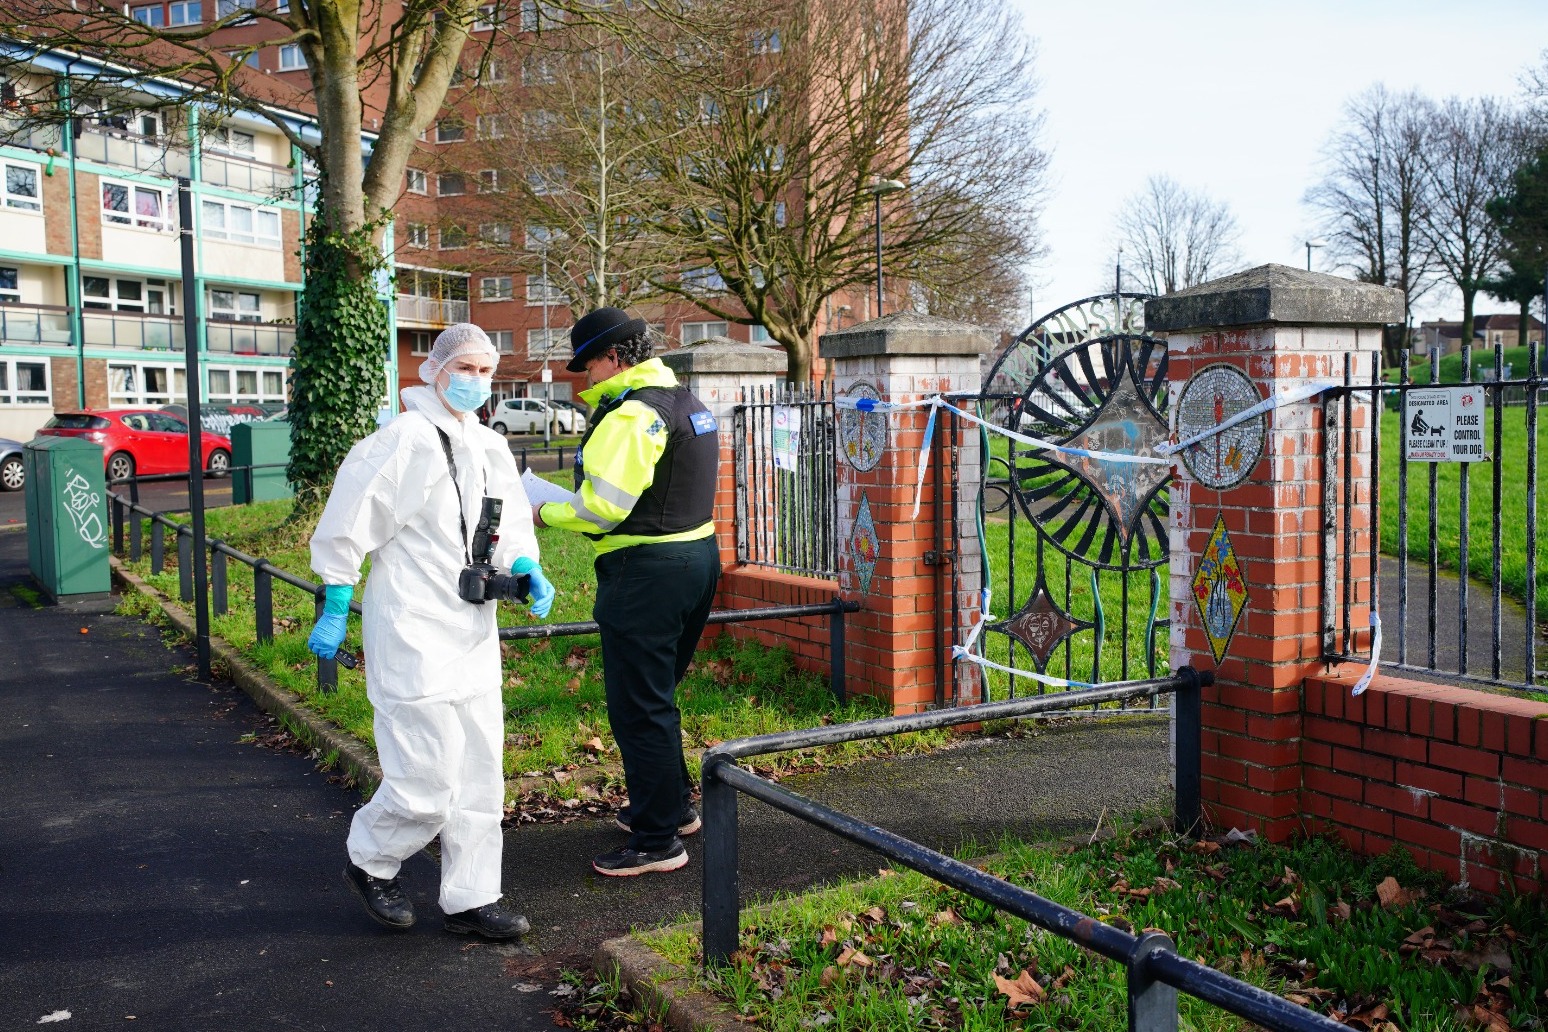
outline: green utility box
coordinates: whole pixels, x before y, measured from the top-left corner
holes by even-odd
[[[293,489],[287,479],[284,464],[288,463],[290,447],[290,425],[286,422],[243,422],[232,427],[230,435],[233,455],[232,490],[233,505],[293,497]],[[240,467],[279,464],[274,468],[248,470]]]
[[[86,595],[100,595],[110,592],[110,528],[106,495],[103,450],[99,445],[71,437],[39,437],[23,446],[29,569],[44,593],[54,601]]]

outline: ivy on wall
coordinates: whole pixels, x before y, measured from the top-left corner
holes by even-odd
[[[389,343],[389,315],[376,290],[376,279],[387,263],[374,237],[380,226],[369,225],[345,234],[330,229],[321,209],[308,227],[305,278],[291,363],[289,414],[291,446],[287,475],[294,486],[298,513],[322,507],[336,472],[353,444],[376,429],[376,416],[385,389],[384,369]]]

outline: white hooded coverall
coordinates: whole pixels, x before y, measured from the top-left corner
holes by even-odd
[[[348,839],[349,858],[374,878],[394,878],[402,862],[440,834],[442,857],[440,905],[444,913],[458,913],[497,901],[501,895],[504,727],[496,604],[475,605],[460,598],[456,589],[466,558],[453,484],[437,428],[445,431],[451,443],[470,540],[486,493],[504,502],[493,566],[506,573],[518,557],[539,558],[529,504],[506,440],[473,418],[455,419],[430,386],[403,389],[404,413],[354,446],[342,465],[311,543],[312,568],[325,584],[356,584],[364,557],[373,558],[363,598],[363,636],[368,697],[374,708],[375,744],[385,778],[369,802],[355,814]]]

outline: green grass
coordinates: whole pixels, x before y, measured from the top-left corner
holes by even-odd
[[[507,775],[547,775],[550,794],[562,798],[587,798],[622,779],[617,750],[606,719],[600,643],[596,635],[503,643]],[[826,679],[796,669],[786,651],[722,635],[705,644],[678,692],[691,769],[696,776],[701,749],[722,741],[763,733],[872,718],[889,712],[877,701],[859,696],[840,707],[833,698]],[[304,644],[314,621],[311,597],[276,581],[273,599],[275,636],[269,644],[256,643],[251,570],[233,561],[228,568],[229,613],[212,619],[212,633],[238,648],[255,665],[302,698],[304,704],[361,741],[372,744],[372,710],[366,696],[363,670],[339,669],[338,691],[324,694],[316,689],[316,661]],[[206,534],[311,580],[308,541],[312,525],[287,522],[291,503],[284,501],[209,510]],[[545,571],[559,590],[547,622],[589,621],[595,589],[591,544],[581,536],[545,528],[538,531]],[[779,767],[792,768],[930,748],[946,738],[944,731],[848,745],[781,758]],[[179,594],[175,552],[170,546],[163,574],[148,576],[148,533],[145,559],[130,566],[175,602]],[[536,622],[521,606],[501,606],[501,626]],[[360,650],[358,617],[351,616],[346,648]]]
[[[1526,379],[1532,347],[1513,347],[1503,349],[1503,360],[1506,365],[1511,365],[1511,379]],[[1463,357],[1460,352],[1440,358],[1440,383],[1462,383]],[[1481,380],[1484,372],[1494,370],[1495,352],[1491,349],[1475,348],[1471,354],[1473,371],[1472,381],[1477,382]],[[1410,369],[1410,382],[1424,384],[1433,383],[1429,360],[1411,362]],[[1384,379],[1395,383],[1401,380],[1401,368],[1393,367],[1384,371]]]
[[[1309,839],[1283,846],[1188,844],[1136,832],[1069,852],[1008,842],[982,865],[992,874],[1127,931],[1159,929],[1172,937],[1180,953],[1326,1014],[1349,1016],[1383,1005],[1398,1030],[1457,1030],[1475,1027],[1456,1008],[1482,1006],[1517,1028],[1539,1027],[1548,985],[1548,916],[1534,896],[1476,903],[1448,896],[1438,876],[1420,872],[1402,850],[1374,859],[1354,856],[1329,839]],[[738,953],[701,985],[760,1028],[792,1032],[824,1025],[847,1030],[890,1030],[903,1027],[983,1029],[1127,1029],[1124,971],[1118,964],[911,871],[778,902],[760,912],[744,911]],[[666,960],[696,972],[702,957],[697,933],[687,925],[643,938]],[[1215,1030],[1250,1029],[1251,1024],[1181,993],[1181,1028]],[[996,978],[1016,982],[1024,971],[1035,983],[1036,1002],[1014,1005]],[[1382,905],[1376,889],[1388,877],[1415,899]]]

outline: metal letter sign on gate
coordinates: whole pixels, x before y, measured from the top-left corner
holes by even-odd
[[[985,627],[985,657],[1015,669],[1093,682],[1153,676],[1165,661],[1167,529],[1171,466],[1117,461],[1030,446],[990,433],[980,498],[988,573],[995,612],[1012,614]],[[1166,343],[1144,333],[1143,305],[1150,295],[1119,293],[1090,298],[1053,311],[1019,336],[996,360],[979,401],[979,413],[996,426],[1081,451],[1152,456],[1169,435]],[[991,672],[987,699],[1014,696],[1031,682],[1016,675]]]

